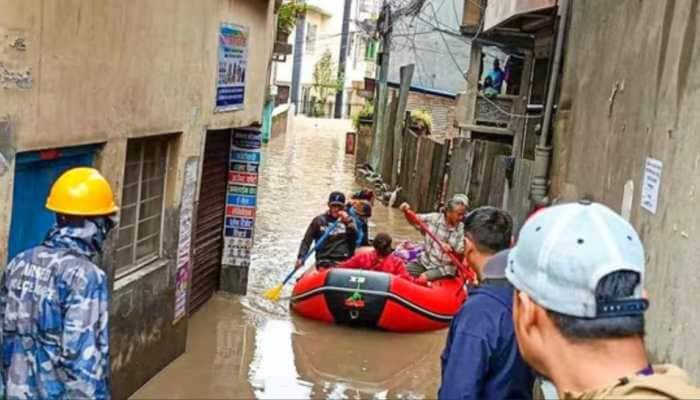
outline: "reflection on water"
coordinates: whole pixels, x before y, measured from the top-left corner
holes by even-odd
[[[294,355],[292,349],[292,326],[289,321],[277,320],[267,320],[258,331],[256,337],[256,356],[251,366],[250,381],[254,389],[257,398],[266,399],[278,399],[282,398],[295,399],[309,398],[311,393],[311,384],[299,379],[294,360]]]
[[[402,334],[350,328],[311,321],[290,314],[288,301],[273,303],[263,298],[261,294],[284,278],[293,264],[301,237],[312,218],[324,210],[328,193],[337,189],[347,192],[358,189],[353,176],[353,158],[344,155],[345,132],[351,128],[348,121],[297,118],[294,131],[271,141],[266,148],[261,173],[255,243],[249,280],[249,294],[244,297],[218,295],[190,319],[187,353],[170,365],[134,396],[138,398],[280,398],[288,399],[319,398],[347,399],[434,398],[439,384],[439,357],[446,331],[412,334]],[[399,239],[416,238],[416,233],[404,220],[400,212],[379,206],[374,209],[372,232],[387,231]],[[292,290],[289,284],[284,294]]]
[[[433,333],[413,334],[400,334],[330,325],[294,316],[295,331],[292,342],[297,370],[302,380],[316,382],[313,395],[317,398],[332,396],[342,389],[344,393],[352,398],[371,398],[422,397],[421,394],[431,397],[436,392],[439,373],[438,356],[442,345],[442,335]]]

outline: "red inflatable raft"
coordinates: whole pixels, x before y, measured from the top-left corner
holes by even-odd
[[[467,296],[462,280],[457,278],[434,281],[431,287],[425,287],[386,273],[353,269],[331,268],[318,271],[313,270],[303,275],[294,287],[291,300],[291,308],[302,316],[318,320],[360,326],[374,327],[390,331],[402,332],[435,330],[447,327]]]

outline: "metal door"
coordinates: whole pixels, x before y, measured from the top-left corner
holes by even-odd
[[[215,292],[219,285],[223,244],[223,231],[226,197],[226,193],[231,130],[212,131],[207,134],[202,167],[202,176],[200,182],[200,192],[194,236],[194,242],[192,282],[189,305],[190,313],[194,312],[204,304]]]
[[[45,208],[46,199],[53,183],[62,173],[71,168],[81,166],[92,166],[96,146],[81,146],[77,147],[22,153],[17,154],[13,192],[13,204],[8,255],[8,260],[27,249],[36,246],[44,239],[47,232],[53,225],[56,216]]]

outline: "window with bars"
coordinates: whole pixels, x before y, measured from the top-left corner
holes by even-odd
[[[159,258],[161,254],[161,234],[162,228],[168,147],[168,140],[163,138],[134,139],[128,142],[124,178],[116,260],[117,264],[117,275],[123,275],[133,271]]]
[[[376,60],[376,56],[378,44],[377,40],[373,39],[368,39],[366,43],[365,56],[365,60],[368,61],[372,61]]]
[[[307,54],[314,54],[315,52],[317,37],[317,25],[309,23],[307,25],[307,31],[305,43],[305,49]]]

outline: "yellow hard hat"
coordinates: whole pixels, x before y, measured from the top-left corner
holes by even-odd
[[[46,203],[46,208],[54,212],[61,214],[79,216],[98,216],[116,213],[118,209],[114,202],[114,195],[109,183],[95,168],[79,167],[69,170],[59,177],[52,187]]]

